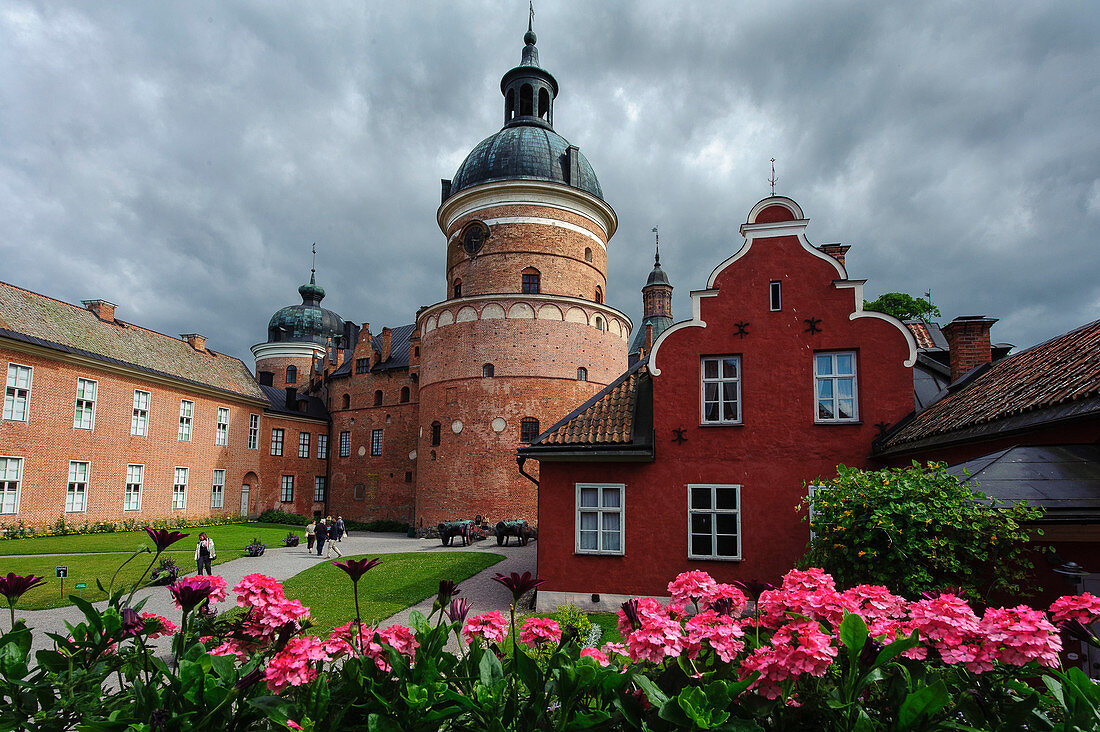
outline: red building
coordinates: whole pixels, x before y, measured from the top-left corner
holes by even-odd
[[[613,609],[629,595],[667,596],[666,583],[679,572],[701,568],[721,581],[761,579],[776,582],[804,552],[809,530],[795,507],[806,495],[806,481],[835,474],[836,464],[867,466],[875,437],[913,411],[913,370],[918,348],[911,331],[893,317],[862,310],[862,281],[847,278],[843,245],[812,246],[806,238],[807,221],[794,200],[771,196],[754,206],[742,228],[745,244],[710,275],[706,289],[692,292],[693,318],[664,330],[645,359],[519,452],[540,462],[538,569],[546,584],[539,590],[539,609],[569,602],[583,608]]]

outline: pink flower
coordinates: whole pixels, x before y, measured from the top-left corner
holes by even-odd
[[[845,602],[852,608],[851,612],[858,614],[867,624],[871,638],[885,638],[886,642],[892,642],[902,630],[901,619],[905,616],[907,603],[904,598],[891,594],[885,586],[858,585],[842,593]]]
[[[325,651],[323,642],[319,638],[306,636],[291,639],[283,650],[271,659],[265,672],[268,688],[276,694],[280,693],[288,686],[300,686],[309,682],[317,677],[317,669],[313,662],[331,660]]]
[[[151,612],[141,613],[141,617],[145,620],[145,628],[149,633],[148,637],[150,640],[175,634],[178,629],[175,624],[163,617]]]
[[[1071,621],[1075,621],[1087,626],[1100,619],[1100,598],[1086,592],[1080,595],[1060,597],[1051,605],[1050,609],[1055,624],[1062,625]]]
[[[1033,660],[1044,666],[1055,667],[1059,664],[1059,653],[1063,647],[1056,629],[1047,619],[1044,612],[1022,605],[1012,608],[988,608],[981,621],[981,630],[989,647],[989,656],[1007,664],[1021,666]]]
[[[943,594],[931,599],[925,599],[912,603],[909,607],[909,621],[905,626],[903,632],[917,631],[921,641],[938,651],[947,663],[969,662],[979,661],[978,656],[962,646],[981,642],[979,620],[967,603],[954,594]],[[907,657],[918,658],[918,654],[907,652]]]
[[[808,673],[818,677],[823,676],[837,654],[837,650],[832,644],[832,636],[823,632],[816,621],[793,621],[780,628],[773,636],[770,646],[762,646],[742,661],[739,677],[744,679],[754,671],[760,671],[760,677],[750,686],[769,699],[777,698],[781,692],[780,682]]]
[[[414,659],[415,653],[419,645],[412,630],[407,627],[400,625],[393,625],[377,631],[378,636],[382,641],[396,650],[411,661]]]
[[[521,642],[532,646],[536,646],[545,642],[550,642],[556,645],[561,639],[561,630],[558,622],[548,618],[531,617],[525,621],[521,629],[519,638]]]
[[[596,660],[601,666],[606,667],[610,664],[608,655],[595,648],[587,647],[580,650],[580,657],[590,657]]]
[[[287,719],[287,724],[288,728],[295,730],[301,731],[304,729],[299,724],[292,720]]]
[[[668,614],[665,608],[656,599],[644,597],[632,600],[639,621],[643,626],[648,618],[667,618]],[[618,629],[621,636],[625,638],[635,629],[628,616],[621,608],[618,612]]]
[[[285,599],[283,585],[270,576],[254,573],[245,576],[238,584],[233,587],[233,591],[237,594],[236,606],[244,608],[262,608],[272,603],[278,603]]]
[[[503,617],[499,611],[490,611],[467,619],[462,634],[466,637],[468,642],[472,642],[474,637],[479,637],[490,643],[500,643],[507,639],[509,628],[509,621]]]
[[[645,615],[643,619],[642,627],[629,633],[626,639],[630,658],[635,661],[649,661],[660,664],[666,657],[679,657],[684,649],[684,638],[680,623],[664,615]]]
[[[694,616],[687,621],[685,626],[688,633],[687,643],[692,646],[699,646],[704,640],[724,662],[729,663],[744,649],[744,643],[740,640],[745,634],[740,625],[731,617],[711,610],[707,610]]]
[[[715,580],[706,572],[695,570],[679,574],[667,587],[671,597],[670,605],[680,611],[689,604],[707,598],[714,590],[716,586]]]
[[[625,644],[612,642],[607,642],[601,647],[601,651],[608,656],[615,655],[624,656],[628,656],[628,650]]]
[[[810,592],[821,589],[835,591],[835,584],[833,578],[823,570],[819,568],[811,568],[806,570],[793,569],[784,576],[781,589],[790,591],[799,590]]]
[[[243,662],[248,659],[249,651],[243,645],[233,640],[229,640],[208,651],[210,655],[221,656],[235,656],[239,661]]]
[[[211,605],[224,601],[226,597],[225,589],[227,584],[222,576],[198,575],[179,579],[168,587],[178,608],[182,610],[186,607],[188,612],[204,600],[208,600]]]
[[[747,599],[741,590],[732,584],[716,584],[703,599],[703,609],[711,609],[724,614],[739,617],[747,606]]]

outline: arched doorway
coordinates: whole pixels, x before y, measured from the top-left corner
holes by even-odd
[[[245,476],[242,482],[240,500],[240,514],[246,517],[251,514],[251,489],[258,484],[258,477],[255,473],[250,471]]]

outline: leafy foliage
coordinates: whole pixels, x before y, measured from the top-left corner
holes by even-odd
[[[35,525],[20,521],[8,524],[0,524],[0,540],[21,539],[72,535],[140,531],[144,526],[167,529],[249,523],[249,518],[240,515],[212,516],[199,519],[189,519],[174,516],[149,519],[127,519],[119,521],[91,521],[85,520],[79,523],[72,522],[62,515],[50,525]]]
[[[838,476],[831,480],[817,480],[815,493],[808,500],[812,538],[804,562],[825,568],[840,585],[884,584],[911,598],[932,590],[957,587],[982,597],[991,592],[1020,593],[1030,565],[1029,533],[1021,524],[1041,518],[1042,510],[1020,503],[1010,506],[996,506],[991,498],[962,484],[945,470],[944,464],[931,463],[923,467],[915,462],[910,467],[865,471],[838,465]]]
[[[893,292],[883,294],[874,301],[864,301],[864,310],[868,310],[886,313],[901,320],[918,319],[927,319],[931,317],[939,317],[941,314],[938,308],[925,298],[912,296],[905,293]]]
[[[295,513],[272,509],[265,511],[258,517],[258,521],[265,523],[270,523],[291,525],[304,526],[310,523],[310,518]]]

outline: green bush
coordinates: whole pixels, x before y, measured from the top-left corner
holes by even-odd
[[[78,523],[67,522],[63,514],[50,525],[32,525],[22,521],[9,524],[0,524],[0,540],[34,538],[70,535],[138,531],[147,526],[154,528],[165,528],[169,529],[249,523],[249,518],[235,514],[191,519],[173,516],[161,518],[141,519],[127,519],[120,521],[85,521]]]
[[[559,607],[550,617],[558,622],[561,629],[564,633],[567,627],[572,627],[576,632],[576,636],[579,642],[583,643],[587,639],[592,627],[592,624],[588,616],[573,605],[570,604]]]
[[[295,513],[278,510],[269,510],[264,512],[258,517],[258,521],[264,523],[269,523],[304,526],[310,522],[310,518]]]
[[[406,533],[409,527],[408,523],[392,520],[379,520],[368,522],[349,521],[345,519],[345,527],[347,531],[362,531],[392,533]]]

